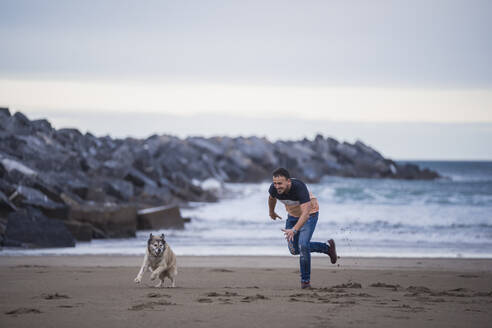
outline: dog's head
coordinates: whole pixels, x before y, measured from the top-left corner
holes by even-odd
[[[161,236],[153,236],[151,232],[148,241],[148,250],[151,255],[159,257],[160,256],[164,253],[166,247],[166,243],[165,239],[164,234],[161,234]]]

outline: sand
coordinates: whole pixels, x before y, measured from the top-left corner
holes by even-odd
[[[348,258],[341,259],[338,265],[331,265],[327,257],[313,257],[312,290],[299,289],[298,257],[178,257],[178,270],[177,288],[154,288],[147,272],[141,285],[133,283],[143,258],[134,256],[0,256],[0,327],[141,327],[145,326],[180,327],[406,327],[490,327],[492,320],[492,260],[454,259],[422,259]]]

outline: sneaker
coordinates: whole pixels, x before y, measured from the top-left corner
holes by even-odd
[[[333,264],[335,264],[337,261],[337,256],[335,243],[333,239],[331,239],[327,241],[327,243],[329,247],[328,255],[330,256],[331,262]]]
[[[301,282],[301,288],[304,289],[311,288],[310,281],[306,281],[308,282]]]

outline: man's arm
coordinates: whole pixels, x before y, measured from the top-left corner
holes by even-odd
[[[294,239],[294,235],[295,235],[294,231],[295,229],[298,233],[299,231],[308,219],[309,218],[309,214],[311,210],[311,202],[307,202],[300,205],[301,211],[301,215],[298,220],[298,221],[295,226],[291,229],[282,229],[287,239],[287,240],[291,241]]]
[[[295,229],[297,231],[299,231],[308,219],[309,218],[309,214],[311,210],[311,202],[307,202],[300,205],[301,211],[301,215],[298,221],[294,227],[292,228]]]
[[[272,220],[276,220],[276,218],[282,219],[279,215],[275,213],[275,208],[277,201],[278,200],[270,195],[269,194],[268,202],[269,210],[269,214]]]

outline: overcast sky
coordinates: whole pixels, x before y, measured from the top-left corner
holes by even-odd
[[[131,116],[138,112],[146,113],[149,122],[165,116],[187,118],[191,131],[200,131],[204,134],[231,134],[230,127],[221,129],[222,124],[209,124],[210,130],[204,130],[203,117],[214,123],[226,119],[237,134],[252,133],[255,120],[283,118],[291,120],[326,122],[326,127],[343,126],[342,122],[374,124],[381,140],[395,138],[395,129],[383,128],[392,124],[453,124],[448,127],[468,124],[464,136],[477,145],[473,156],[465,146],[450,153],[443,149],[452,149],[451,142],[434,156],[441,158],[492,158],[490,151],[479,151],[488,145],[482,139],[492,134],[492,1],[327,1],[89,1],[0,0],[0,104],[36,117],[48,117],[59,127],[66,122],[84,130],[101,130],[97,124],[91,125],[87,118],[95,113],[126,113]],[[409,128],[404,140],[415,140],[406,154],[396,154],[385,144],[373,145],[384,153],[399,157],[422,158],[428,156],[415,150],[424,145]],[[273,134],[266,123],[263,131],[255,132],[273,138],[291,138],[314,135],[307,125],[302,125],[303,130],[289,129]],[[118,120],[118,124],[105,124],[108,133],[120,136],[127,126],[129,134],[147,135],[147,123],[136,132],[131,122]],[[349,139],[364,138],[364,133],[351,129],[354,134],[337,136]],[[453,129],[445,129],[440,145],[453,138]],[[161,133],[177,133],[163,119]],[[318,132],[329,133],[318,124]],[[479,122],[480,129],[469,128]]]

